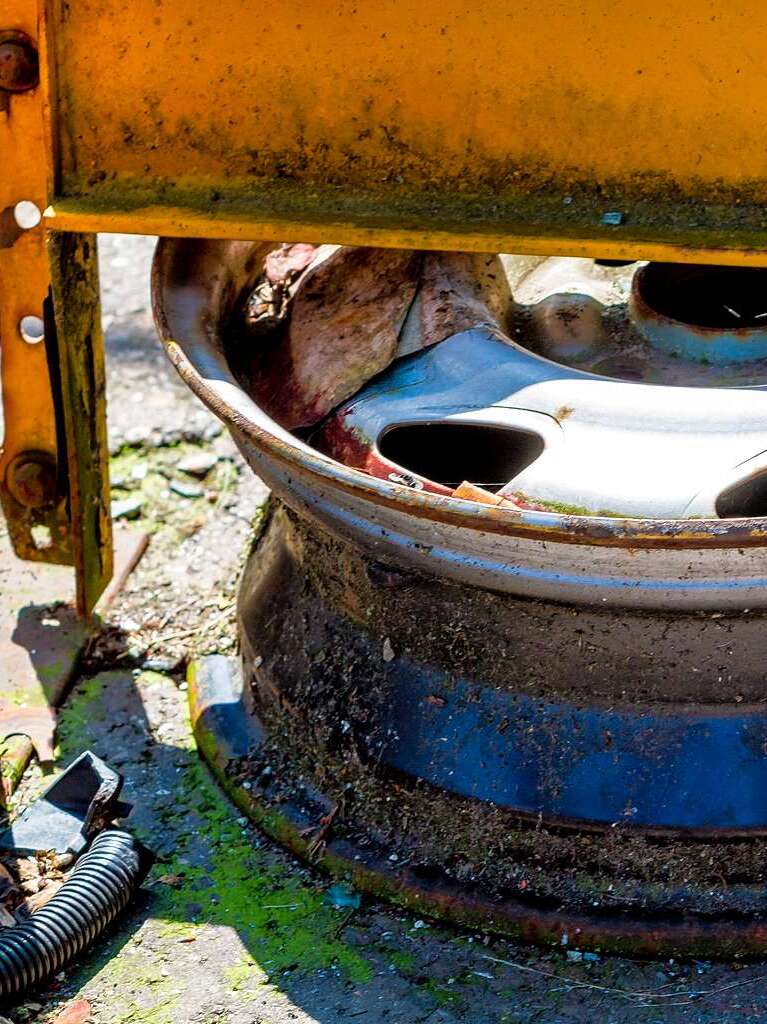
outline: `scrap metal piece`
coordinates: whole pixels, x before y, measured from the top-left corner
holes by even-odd
[[[48,244],[52,291],[52,306],[47,324],[54,334],[59,385],[60,389],[59,426],[65,457],[69,496],[70,525],[77,584],[77,609],[83,617],[91,612],[112,576],[114,565],[110,505],[106,411],[106,384],[100,306],[96,238],[90,235],[61,233],[48,235]]]
[[[632,280],[629,307],[631,318],[640,333],[653,347],[678,359],[725,367],[765,359],[767,355],[767,331],[762,312],[767,273],[763,270],[655,263],[650,263],[638,270]]]
[[[225,655],[212,655],[199,662],[192,663],[188,671],[192,687],[190,691],[194,696],[193,715],[197,736],[215,736],[218,749],[231,761],[246,756],[254,742],[263,742],[265,734],[249,715],[243,701],[242,675],[237,664]]]
[[[61,854],[66,853],[79,854],[96,834],[114,819],[127,816],[132,807],[118,800],[123,783],[123,777],[90,751],[86,751],[76,759],[10,827],[0,834],[0,849],[23,855],[52,850]]]
[[[27,736],[30,740],[38,759],[43,766],[54,762],[54,741],[56,726],[56,717],[54,709],[48,706],[33,706],[31,707],[13,707],[0,709],[0,739],[5,740],[13,736]]]
[[[353,395],[370,378],[387,367],[395,356],[400,330],[416,292],[420,266],[419,253],[352,248],[339,250],[310,266],[299,280],[285,334],[277,345],[249,346],[245,356],[244,375],[251,381],[252,390],[277,421],[290,429],[313,426],[343,400]]]

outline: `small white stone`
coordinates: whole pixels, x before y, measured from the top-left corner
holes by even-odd
[[[213,468],[218,462],[218,456],[212,453],[204,452],[189,455],[178,462],[177,467],[180,471],[200,479],[204,478]]]

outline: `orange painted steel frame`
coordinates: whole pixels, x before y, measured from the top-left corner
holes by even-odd
[[[81,605],[88,606],[109,572],[103,410],[93,248],[78,240],[83,233],[122,231],[184,236],[297,239],[403,247],[587,255],[757,265],[767,264],[767,154],[762,137],[767,108],[763,63],[767,9],[760,0],[724,5],[718,0],[541,0],[535,4],[509,0],[289,0],[268,10],[247,0],[222,0],[212,6],[185,0],[51,0],[4,0],[1,30],[24,31],[40,51],[40,86],[10,98],[0,110],[0,213],[26,197],[46,207],[44,225],[0,249],[0,298],[6,434],[0,474],[20,452],[41,451],[58,457],[61,500],[33,514],[12,504],[6,479],[0,489],[17,551],[29,557],[75,558],[83,581]],[[29,347],[16,330],[20,315],[41,311],[50,276],[54,286],[49,324],[56,343]],[[34,517],[51,527],[51,545],[42,552],[28,539]],[[63,239],[45,256],[44,232]],[[62,445],[66,445],[68,472],[62,480]]]
[[[20,203],[41,212],[55,190],[57,137],[50,111],[54,62],[50,48],[56,40],[47,30],[46,12],[27,0],[4,0],[0,26],[0,341],[4,433],[0,455],[0,499],[14,549],[21,558],[76,565],[77,603],[81,615],[89,614],[112,574],[105,408],[105,384],[95,237],[87,233],[49,232],[43,223],[35,226],[16,216]],[[32,335],[21,326],[27,316],[42,322],[43,331]]]
[[[56,460],[58,444],[52,392],[49,382],[46,345],[26,343],[20,328],[22,317],[33,315],[41,319],[50,284],[44,229],[21,231],[14,220],[14,207],[20,200],[34,203],[41,211],[50,192],[48,155],[38,88],[18,93],[0,93],[0,329],[3,393],[4,442],[0,460],[0,481],[6,482],[9,467],[27,452],[41,453]],[[72,560],[67,511],[61,500],[34,510],[21,504],[5,485],[0,491],[14,546],[23,557],[68,562]],[[0,27],[0,41],[8,30],[24,34],[17,37],[34,39],[37,34],[37,13],[26,0],[5,0]],[[34,526],[47,528],[49,545],[37,548],[31,532]]]

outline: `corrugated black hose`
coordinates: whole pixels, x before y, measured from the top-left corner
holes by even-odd
[[[152,854],[130,834],[121,830],[109,829],[97,835],[87,852],[82,855],[58,892],[26,922],[0,931],[0,997],[19,994],[37,985],[51,974],[60,970],[95,940],[128,906],[152,864]]]

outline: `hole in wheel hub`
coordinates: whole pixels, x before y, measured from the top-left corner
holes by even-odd
[[[767,357],[767,271],[762,269],[651,263],[637,272],[632,283],[631,312],[634,322],[649,342],[664,351],[682,358],[715,364],[744,362]]]
[[[385,432],[379,441],[381,455],[411,472],[453,489],[466,480],[492,492],[498,491],[514,476],[532,463],[543,452],[544,444],[540,437],[526,432],[481,425],[442,422],[411,424],[394,427]]]

